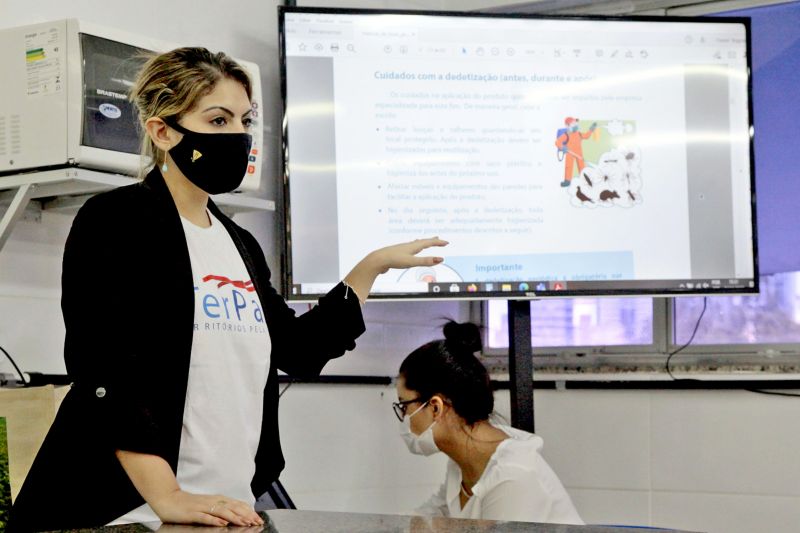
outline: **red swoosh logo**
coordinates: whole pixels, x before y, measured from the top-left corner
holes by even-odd
[[[251,292],[255,291],[254,287],[251,280],[246,281],[232,280],[224,276],[208,275],[202,278],[203,282],[214,281],[218,281],[217,287],[220,288],[225,285],[230,284],[237,288]]]

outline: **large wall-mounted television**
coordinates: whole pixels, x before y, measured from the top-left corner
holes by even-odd
[[[289,299],[311,300],[331,289],[370,249],[433,235],[450,241],[449,247],[431,252],[446,257],[438,266],[388,271],[375,281],[372,298],[527,298],[596,295],[669,295],[758,292],[749,35],[749,19],[651,17],[635,18],[551,17],[470,13],[387,11],[282,7],[279,18],[284,120],[283,139],[286,229],[284,288]]]

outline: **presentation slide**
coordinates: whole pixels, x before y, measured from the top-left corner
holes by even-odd
[[[294,296],[324,293],[369,251],[393,243],[436,235],[449,241],[441,265],[388,272],[378,278],[372,291],[384,295],[458,296],[569,291],[748,289],[754,279],[746,36],[743,24],[519,19],[443,16],[285,13],[285,48],[290,216],[291,290]]]

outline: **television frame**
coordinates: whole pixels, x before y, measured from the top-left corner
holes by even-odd
[[[547,290],[521,290],[482,292],[452,292],[402,293],[370,292],[370,300],[396,301],[461,300],[532,300],[544,298],[590,297],[658,297],[757,294],[759,290],[759,274],[756,203],[754,136],[751,26],[749,17],[710,17],[578,15],[544,15],[524,13],[471,12],[449,11],[278,6],[280,83],[282,104],[281,153],[280,161],[283,192],[283,222],[286,229],[283,241],[281,286],[287,301],[300,303],[314,301],[323,294],[296,294],[292,289],[292,253],[290,179],[289,171],[288,110],[285,25],[285,15],[292,13],[361,15],[407,15],[441,17],[594,21],[741,24],[745,29],[745,37],[748,111],[751,226],[753,261],[753,280],[745,287],[727,287],[717,284],[722,280],[689,278],[692,288],[680,284],[681,280],[640,280],[660,286],[656,288],[640,287],[630,288],[579,288],[569,288],[574,282],[567,281],[566,289],[554,290],[549,280]],[[679,284],[674,288],[662,287],[665,282]],[[451,282],[437,284],[443,288]],[[596,285],[598,282],[581,282]],[[473,283],[465,280],[462,285]],[[697,281],[703,282],[699,287]]]

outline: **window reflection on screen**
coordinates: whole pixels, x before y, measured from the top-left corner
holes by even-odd
[[[753,296],[708,297],[706,313],[701,322],[692,344],[747,344],[770,343],[800,343],[800,272],[761,276],[761,293]],[[689,340],[703,306],[703,298],[681,298],[675,300],[675,344],[681,345]]]
[[[532,343],[534,347],[608,345],[647,345],[652,343],[652,331],[653,327],[651,298],[578,298],[574,299],[543,300],[531,302]],[[487,344],[489,348],[508,348],[508,326],[507,305],[505,301],[491,300],[488,304],[488,335]]]

